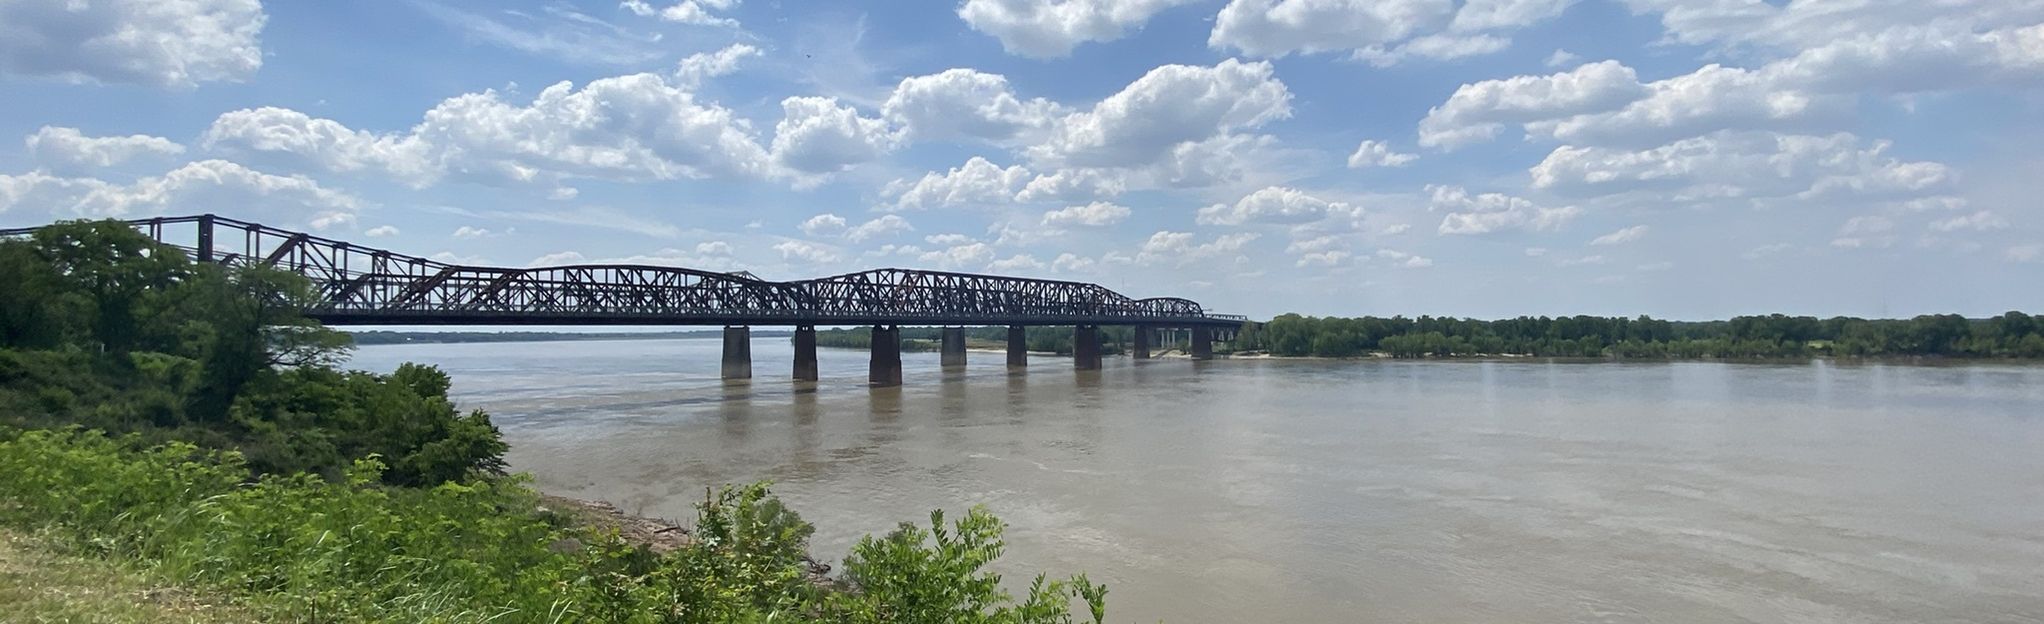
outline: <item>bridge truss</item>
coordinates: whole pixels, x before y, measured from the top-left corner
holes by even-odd
[[[158,241],[176,247],[200,261],[233,265],[268,264],[310,278],[320,302],[306,314],[329,325],[421,324],[506,325],[1148,325],[1163,327],[1237,327],[1246,318],[1210,313],[1194,301],[1178,298],[1133,299],[1096,284],[939,271],[881,269],[796,281],[765,281],[749,275],[664,266],[604,264],[527,268],[458,265],[213,215],[137,219],[128,222]],[[29,234],[37,228],[0,230],[0,236]]]

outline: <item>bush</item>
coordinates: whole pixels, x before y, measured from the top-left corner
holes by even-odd
[[[96,552],[131,559],[178,583],[230,592],[283,619],[468,622],[789,622],[1066,624],[1075,598],[1085,604],[1095,623],[1102,621],[1105,589],[1080,578],[1036,582],[1018,603],[984,567],[1001,554],[1001,523],[977,508],[949,529],[934,512],[930,529],[906,525],[888,537],[861,541],[845,564],[855,592],[819,584],[808,572],[803,555],[813,529],[760,485],[723,488],[699,505],[694,542],[661,556],[616,536],[568,525],[538,510],[538,497],[518,478],[481,479],[422,488],[382,486],[384,465],[374,457],[357,461],[338,481],[305,474],[252,477],[237,453],[205,450],[183,442],[145,447],[135,435],[116,438],[77,428],[40,431],[0,430],[0,523],[42,528]]]

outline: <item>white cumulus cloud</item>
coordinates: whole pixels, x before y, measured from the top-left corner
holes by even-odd
[[[1121,222],[1131,215],[1132,210],[1127,207],[1107,202],[1095,202],[1085,205],[1077,205],[1045,212],[1042,217],[1041,223],[1046,226],[1060,227],[1065,226],[1106,226]]]
[[[77,128],[44,126],[24,140],[29,153],[39,160],[60,170],[77,170],[113,166],[136,158],[150,156],[172,156],[184,153],[185,146],[161,137],[142,135],[95,137],[84,136]]]
[[[1038,58],[1062,57],[1070,54],[1074,48],[1083,43],[1111,41],[1122,37],[1131,28],[1139,26],[1163,10],[1192,0],[967,0],[958,7],[957,15],[973,29],[994,36],[1009,53]]]
[[[259,37],[267,19],[258,0],[8,0],[0,3],[0,73],[45,77],[78,82],[124,83],[188,89],[202,82],[243,81],[253,76],[264,62]]]

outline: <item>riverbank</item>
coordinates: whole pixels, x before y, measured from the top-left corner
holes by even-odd
[[[266,621],[222,596],[162,583],[145,573],[110,561],[69,553],[58,544],[15,529],[0,527],[0,622],[91,622],[107,624],[155,624],[161,622],[183,622],[193,624],[240,624]]]

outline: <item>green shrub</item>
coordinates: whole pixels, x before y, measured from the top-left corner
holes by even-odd
[[[48,530],[96,552],[133,559],[174,582],[232,593],[281,619],[332,621],[534,622],[788,622],[1065,624],[1071,622],[1074,598],[1086,604],[1095,623],[1101,621],[1105,590],[1080,577],[1056,582],[1039,577],[1019,603],[1000,589],[998,576],[984,570],[1001,552],[1001,523],[978,508],[949,528],[937,512],[929,529],[908,525],[884,538],[863,540],[845,564],[853,592],[817,583],[803,559],[813,528],[773,497],[765,485],[723,488],[699,504],[694,542],[661,556],[617,537],[567,525],[538,510],[538,499],[521,477],[479,479],[422,487],[384,486],[386,467],[376,458],[359,460],[337,481],[306,474],[253,476],[237,453],[207,450],[183,442],[144,447],[137,436],[113,438],[88,430],[0,430],[0,523]]]

